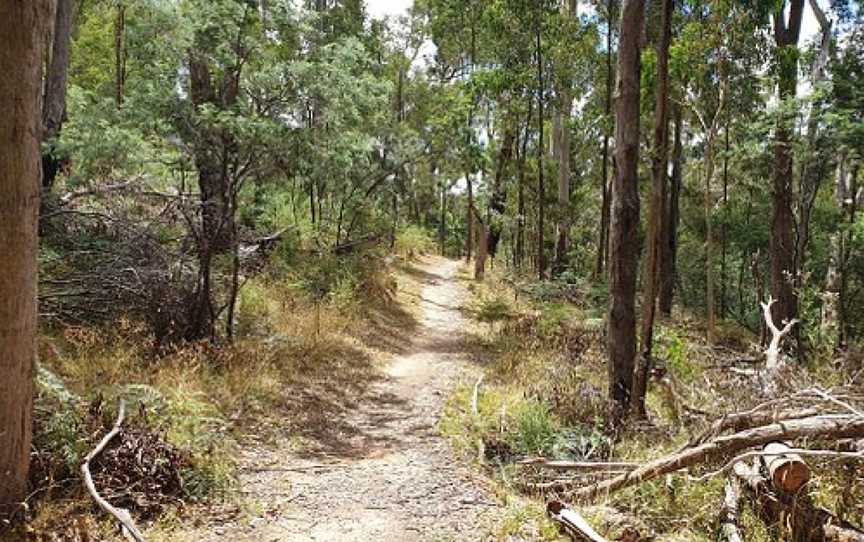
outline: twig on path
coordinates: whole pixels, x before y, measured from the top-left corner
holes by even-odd
[[[270,472],[302,472],[326,470],[344,468],[348,465],[336,463],[337,464],[319,464],[304,466],[290,467],[254,467],[242,469],[243,471],[255,473]]]

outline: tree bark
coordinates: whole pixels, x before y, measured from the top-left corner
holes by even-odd
[[[831,237],[831,251],[826,274],[826,281],[821,312],[821,320],[820,329],[823,337],[835,348],[840,346],[840,333],[842,326],[840,306],[841,278],[844,268],[844,236],[842,230],[837,230]],[[841,214],[846,205],[848,180],[847,175],[847,156],[842,152],[838,159],[835,186],[835,203]]]
[[[0,413],[0,516],[4,518],[21,510],[26,495],[32,432],[33,379],[37,353],[36,345],[37,227],[40,199],[41,84],[46,24],[50,15],[50,0],[9,1],[0,4],[0,32],[4,45],[0,50],[0,109],[3,113],[0,126],[0,251],[3,255],[3,271],[0,275]]]
[[[536,29],[537,90],[538,118],[538,129],[539,135],[537,148],[538,176],[537,229],[537,273],[540,280],[545,278],[547,262],[545,256],[545,204],[544,163],[543,159],[544,147],[544,99],[545,89],[543,69],[543,59],[541,38],[542,34],[542,13],[538,2]]]
[[[570,225],[570,194],[571,174],[570,170],[571,138],[569,123],[573,102],[571,81],[565,81],[559,90],[559,101],[553,121],[553,136],[554,152],[558,167],[558,220],[556,226],[556,244],[554,272],[559,273],[563,271],[566,264],[568,248],[568,237]],[[564,1],[561,6],[562,15],[567,18],[576,19],[578,15],[576,1]]]
[[[466,263],[470,262],[473,251],[473,240],[475,229],[473,210],[474,209],[473,182],[470,173],[466,172],[467,191],[466,220],[466,243],[465,247],[466,251]]]
[[[446,226],[446,199],[447,187],[445,182],[441,180],[440,207],[439,234],[440,252],[441,256],[445,256]]]
[[[659,265],[659,294],[658,307],[661,314],[667,317],[671,316],[675,286],[678,237],[677,233],[680,214],[679,203],[682,181],[683,150],[682,145],[682,116],[681,107],[677,105],[672,108],[675,132],[672,156],[672,171],[670,179],[669,199],[665,204],[667,208],[664,214],[661,249],[661,255]]]
[[[639,212],[638,180],[640,72],[640,51],[639,46],[645,3],[639,0],[626,0],[622,3],[618,58],[618,75],[616,85],[616,158],[618,171],[612,186],[612,198],[610,232],[609,307],[608,317],[609,395],[613,425],[621,422],[630,405],[634,361],[636,350],[635,296],[639,249],[638,244]]]
[[[634,376],[632,398],[632,416],[641,419],[646,417],[645,398],[652,361],[653,330],[657,303],[659,257],[662,240],[661,226],[664,220],[664,205],[666,198],[668,146],[668,55],[671,38],[671,20],[673,8],[673,0],[662,0],[661,35],[657,45],[657,85],[655,90],[654,139],[654,155],[652,159],[652,187],[648,229],[648,244],[644,267],[641,333],[641,343]]]
[[[720,235],[721,239],[720,286],[720,318],[724,320],[727,316],[727,277],[728,273],[727,256],[728,249],[727,220],[727,215],[726,211],[728,200],[728,172],[730,143],[729,138],[729,122],[727,118],[724,128],[724,150],[722,176],[722,189],[721,210],[722,218]]]
[[[489,205],[490,211],[485,229],[488,236],[487,253],[494,259],[496,255],[501,235],[501,229],[499,216],[504,214],[506,203],[506,187],[504,182],[508,166],[512,159],[513,149],[516,139],[516,133],[509,116],[505,120],[506,124],[501,142],[493,183],[491,198]]]
[[[603,147],[603,155],[601,173],[601,218],[598,238],[597,259],[595,267],[595,279],[599,279],[604,273],[608,259],[610,207],[611,201],[609,174],[610,128],[604,130]],[[605,115],[607,122],[612,123],[612,87],[613,75],[612,50],[613,16],[615,0],[607,0],[606,6],[607,14],[606,47],[606,66]]]
[[[72,30],[76,3],[72,0],[57,0],[53,28],[51,54],[45,79],[45,87],[43,100],[42,121],[43,128],[42,137],[45,148],[42,154],[42,186],[45,193],[50,191],[62,166],[62,161],[55,154],[56,140],[59,136],[66,118],[66,100],[68,71],[70,56]]]
[[[531,122],[533,115],[533,100],[529,100],[528,108],[525,123],[524,134],[518,156],[518,167],[517,180],[518,184],[517,195],[517,215],[516,252],[514,256],[516,268],[521,268],[524,261],[525,253],[525,225],[526,221],[524,192],[525,186],[525,164],[527,156],[527,149],[528,141],[530,136]]]
[[[770,246],[771,266],[771,294],[777,301],[773,310],[774,321],[779,323],[797,317],[797,296],[794,289],[794,281],[797,274],[795,267],[794,218],[792,208],[793,176],[793,159],[791,145],[791,120],[781,114],[776,127],[774,151],[774,168],[772,188],[772,212]],[[778,68],[778,96],[781,102],[795,97],[797,82],[798,52],[797,48],[803,12],[804,0],[790,0],[789,18],[787,23],[783,10],[787,2],[783,1],[781,7],[774,15],[773,20]],[[795,336],[797,341],[798,333],[796,329]]]
[[[115,101],[118,108],[123,104],[125,91],[126,71],[125,30],[125,5],[122,0],[117,3],[116,9],[114,33],[115,71]]]
[[[485,270],[488,251],[489,233],[489,229],[488,225],[479,220],[477,222],[477,229],[478,235],[474,275],[476,281],[483,281],[485,276]]]
[[[714,230],[713,217],[714,199],[712,191],[712,185],[714,170],[714,146],[716,133],[713,125],[707,137],[705,148],[704,207],[704,215],[706,227],[706,237],[705,241],[706,259],[706,316],[707,340],[710,345],[716,341],[716,308],[714,266]]]
[[[229,162],[234,151],[234,145],[229,134],[203,126],[195,136],[194,149],[201,203],[201,226],[197,234],[198,278],[192,304],[189,308],[189,324],[184,338],[188,340],[215,339],[215,313],[212,290],[212,264],[215,255],[235,247],[234,189],[229,172]],[[230,108],[236,101],[239,88],[240,62],[234,68],[226,69],[217,88],[213,83],[210,66],[203,51],[196,49],[189,54],[189,74],[191,103],[196,111],[207,104],[220,109]],[[321,210],[319,205],[319,220]]]

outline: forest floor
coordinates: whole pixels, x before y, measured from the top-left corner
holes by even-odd
[[[428,257],[407,271],[416,285],[415,292],[403,292],[398,302],[406,304],[406,296],[420,296],[414,302],[418,321],[401,353],[394,355],[380,375],[343,409],[327,409],[325,404],[310,401],[305,407],[310,418],[320,421],[303,433],[302,443],[289,439],[244,443],[240,465],[239,490],[246,500],[247,513],[220,515],[213,511],[195,527],[177,527],[164,535],[166,540],[301,541],[464,541],[481,539],[501,507],[481,476],[456,460],[448,442],[439,434],[438,423],[448,395],[458,381],[475,378],[480,369],[472,365],[465,346],[461,305],[468,294],[456,278],[458,262]]]

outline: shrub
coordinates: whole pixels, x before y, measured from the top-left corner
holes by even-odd
[[[41,478],[50,479],[68,476],[76,471],[78,465],[88,451],[84,425],[83,401],[75,394],[71,392],[57,375],[40,365],[37,372],[36,383],[37,392],[34,403],[34,433],[33,446],[36,451],[34,462]]]
[[[407,259],[411,259],[419,255],[424,255],[435,251],[436,243],[433,236],[424,228],[417,226],[406,226],[397,233],[395,241],[395,249],[397,253],[402,255]]]
[[[494,295],[492,296],[479,298],[474,304],[472,311],[476,319],[481,322],[488,324],[491,330],[495,323],[510,320],[513,316],[513,311],[510,303],[506,298],[501,295]]]
[[[523,454],[537,454],[544,455],[550,450],[555,441],[558,424],[553,415],[549,406],[544,402],[534,399],[529,399],[519,404],[513,414],[513,420],[514,426],[509,440],[514,449]]]

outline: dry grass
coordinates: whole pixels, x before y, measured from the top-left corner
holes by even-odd
[[[371,381],[381,377],[379,369],[391,355],[405,351],[417,321],[408,309],[412,295],[417,295],[419,284],[405,266],[399,279],[398,293],[393,292],[395,276],[385,268],[361,278],[354,292],[317,302],[287,282],[257,277],[248,283],[242,294],[238,311],[238,338],[234,344],[214,347],[205,344],[185,345],[169,352],[157,353],[152,349],[145,330],[134,322],[122,320],[110,328],[71,327],[46,331],[41,340],[42,365],[58,376],[68,390],[87,404],[99,396],[111,405],[124,396],[130,404],[127,424],[143,424],[163,434],[170,443],[189,453],[193,465],[185,480],[195,499],[237,501],[233,486],[236,451],[247,438],[263,441],[275,439],[324,443],[339,439],[338,429],[327,423],[333,412],[350,408]],[[52,533],[62,533],[62,538],[73,540],[87,533],[101,533],[102,540],[111,538],[111,530],[100,515],[93,516],[90,502],[73,478],[72,483],[41,493],[33,500],[24,540],[52,540]],[[162,522],[170,525],[172,513],[168,513]]]
[[[605,415],[606,371],[602,333],[585,333],[597,324],[584,316],[601,312],[594,307],[579,307],[556,301],[532,302],[524,296],[517,296],[500,272],[491,272],[484,283],[474,283],[466,267],[461,276],[474,296],[474,305],[494,297],[508,299],[514,317],[492,329],[476,320],[471,329],[478,361],[487,367],[478,416],[470,413],[471,390],[462,387],[452,396],[445,413],[444,430],[471,461],[477,461],[480,441],[487,447],[484,459],[478,462],[505,495],[526,497],[540,507],[548,496],[525,489],[527,484],[547,479],[520,467],[507,464],[508,456],[490,454],[487,449],[502,444],[515,456],[513,432],[524,431],[517,418],[521,407],[529,401],[547,406],[546,423],[557,436],[577,427],[591,426],[603,432],[602,419]],[[721,347],[708,347],[699,320],[680,317],[674,321],[663,322],[657,335],[655,353],[673,382],[681,403],[719,415],[759,403],[764,393],[757,381],[722,369],[731,359],[759,356],[758,339],[735,326],[722,327]],[[684,472],[614,494],[584,511],[601,533],[614,539],[628,523],[659,540],[715,541],[719,506],[722,501],[724,480],[719,477],[699,483]],[[685,411],[677,421],[672,417],[666,397],[658,386],[651,386],[647,400],[651,423],[613,436],[602,458],[639,463],[677,450],[711,420]],[[814,500],[854,523],[864,526],[864,478],[860,469],[812,461],[815,477],[808,488]],[[813,369],[796,371],[789,385],[793,387],[839,384],[845,378],[830,360],[813,360]],[[745,503],[742,523],[749,541],[768,542],[773,536]],[[538,528],[537,518],[528,514],[520,516],[529,530]],[[545,455],[555,455],[555,448],[550,445]],[[574,345],[573,336],[585,339]]]

